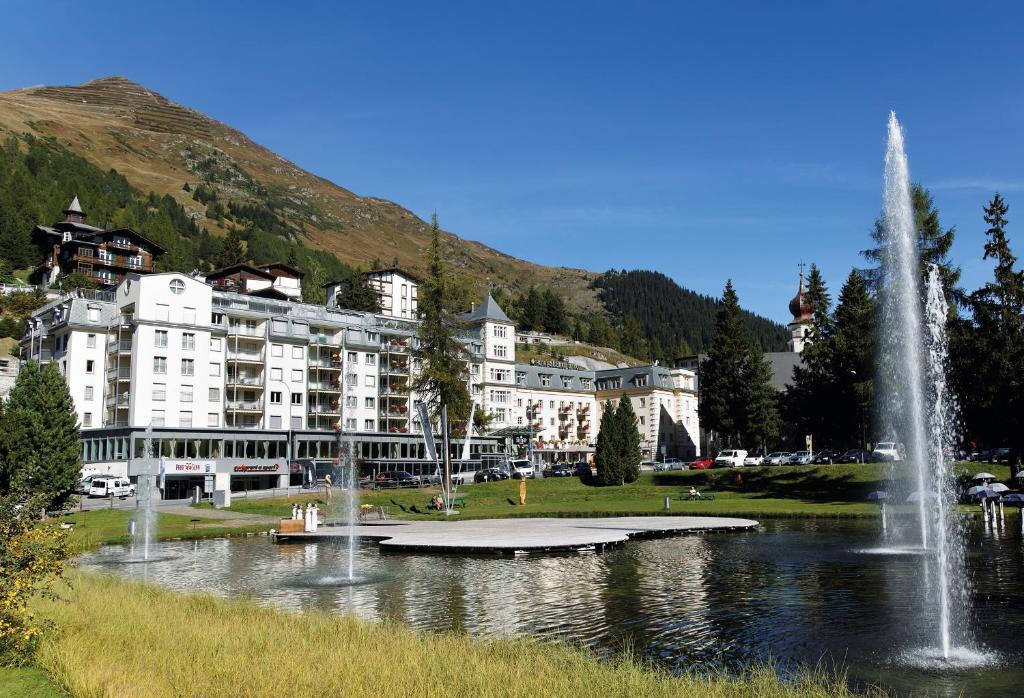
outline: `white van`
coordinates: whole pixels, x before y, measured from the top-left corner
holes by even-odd
[[[747,451],[743,450],[722,450],[716,457],[714,461],[714,467],[742,467],[747,456]]]
[[[896,461],[900,460],[900,455],[896,442],[881,442],[876,444],[873,453],[879,461]]]
[[[513,460],[508,463],[510,475],[512,479],[535,478],[535,469],[532,463],[528,460]]]
[[[136,486],[126,478],[118,477],[95,477],[90,481],[88,497],[127,497],[134,496],[136,492]]]

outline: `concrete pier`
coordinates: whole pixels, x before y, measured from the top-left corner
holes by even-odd
[[[523,518],[452,521],[395,521],[358,525],[354,531],[357,537],[378,542],[382,550],[486,554],[507,554],[548,551],[599,550],[609,546],[621,544],[632,538],[659,537],[673,535],[756,529],[758,522],[750,519],[695,516],[652,516],[647,517],[579,518]],[[325,526],[314,532],[276,534],[278,542],[299,541],[347,540],[348,527]]]

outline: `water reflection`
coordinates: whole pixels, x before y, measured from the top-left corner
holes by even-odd
[[[967,567],[973,574],[973,619],[980,650],[992,651],[1001,659],[998,667],[951,673],[910,668],[902,658],[925,643],[935,630],[924,625],[911,593],[923,573],[921,556],[867,554],[878,539],[875,525],[856,522],[770,522],[761,531],[638,541],[604,553],[498,558],[381,553],[369,543],[358,549],[357,569],[375,582],[349,588],[302,584],[303,579],[339,575],[346,564],[346,546],[323,543],[275,545],[265,538],[229,539],[161,544],[161,551],[176,559],[144,565],[113,566],[104,562],[124,552],[112,546],[83,557],[81,565],[154,581],[182,590],[205,590],[228,596],[245,595],[287,608],[316,608],[402,622],[421,629],[464,631],[480,635],[523,634],[583,643],[608,656],[625,647],[681,670],[725,669],[731,671],[771,658],[785,671],[824,660],[845,664],[856,686],[877,683],[903,691],[926,691],[939,695],[1015,695],[1023,677],[1021,644],[1008,628],[1024,627],[1024,546],[1015,513],[1001,526],[975,526],[969,533]]]

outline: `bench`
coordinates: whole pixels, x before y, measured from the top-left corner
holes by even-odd
[[[713,501],[716,495],[712,492],[700,492],[698,496],[693,496],[687,492],[680,495],[679,499],[686,501]]]

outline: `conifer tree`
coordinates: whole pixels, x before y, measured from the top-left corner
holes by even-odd
[[[600,422],[595,451],[598,483],[602,485],[612,485],[621,484],[623,477],[622,473],[621,452],[619,445],[619,426],[614,404],[610,401],[605,404]]]
[[[615,420],[617,424],[616,434],[617,446],[619,453],[621,484],[634,482],[639,478],[642,455],[640,450],[641,438],[637,424],[637,417],[633,409],[631,401],[624,392],[615,411]]]
[[[620,341],[620,350],[627,355],[643,360],[648,357],[648,350],[646,342],[643,335],[643,330],[637,318],[631,314],[627,314],[623,320]]]
[[[11,391],[0,422],[2,441],[0,488],[5,492],[15,490],[40,495],[47,509],[59,507],[69,498],[79,480],[81,468],[81,444],[76,412],[66,382],[53,363],[41,367],[36,362],[29,362],[21,370]]]
[[[462,379],[465,349],[457,337],[459,323],[444,303],[447,295],[446,288],[449,282],[443,257],[437,217],[433,215],[431,229],[431,243],[428,254],[428,275],[419,290],[418,307],[422,320],[419,330],[419,346],[416,353],[422,360],[422,370],[413,383],[413,389],[420,394],[435,414],[443,404],[447,407],[449,422],[463,422],[468,419],[471,403],[469,393]]]
[[[215,262],[216,268],[224,268],[239,264],[245,261],[246,257],[241,236],[236,228],[231,228],[226,235],[221,241],[220,247]]]
[[[745,366],[749,353],[745,340],[745,329],[741,319],[738,299],[730,279],[723,292],[722,306],[716,318],[710,346],[706,360],[701,365],[700,377],[701,397],[699,408],[700,418],[706,429],[718,432],[728,445],[737,445],[740,437],[744,430],[746,406],[743,400]]]

